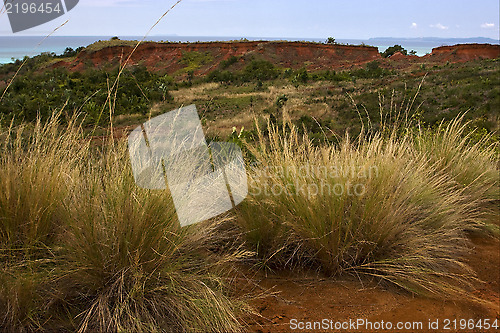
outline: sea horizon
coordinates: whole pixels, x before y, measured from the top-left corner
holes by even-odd
[[[47,38],[43,36],[0,36],[0,65],[13,62],[17,59],[22,59],[26,56],[32,57],[45,52],[53,52],[57,54],[62,54],[67,47],[75,49],[82,46],[84,47],[100,40],[108,40],[115,36],[51,36]],[[359,45],[363,44],[377,47],[380,53],[389,47],[398,44],[402,46],[409,52],[413,50],[419,57],[431,52],[433,48],[446,45],[452,45],[460,43],[499,43],[499,41],[492,39],[479,37],[473,38],[442,38],[430,37],[418,38],[377,37],[365,39],[336,39],[336,42],[340,44]],[[316,42],[321,43],[325,42],[326,38],[257,37],[241,36],[189,36],[167,35],[153,35],[145,38],[145,41],[162,42],[203,42],[220,41],[245,40],[264,40],[275,41],[279,40]],[[141,40],[144,36],[117,36],[123,40]]]

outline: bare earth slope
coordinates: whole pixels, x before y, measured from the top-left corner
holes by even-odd
[[[281,67],[299,68],[305,66],[309,69],[320,69],[332,67],[336,68],[349,65],[364,63],[381,58],[376,47],[364,46],[327,45],[315,43],[255,41],[257,42],[214,42],[192,43],[158,43],[150,42],[142,43],[132,55],[130,64],[143,64],[150,70],[164,71],[168,73],[172,73],[189,66],[189,56],[196,52],[200,60],[195,69],[196,74],[205,74],[216,68],[222,61],[234,56],[239,57],[242,62],[246,59],[257,58],[266,60]],[[125,45],[106,46],[95,51],[91,48],[84,50],[74,59],[70,61],[62,61],[56,64],[73,70],[81,70],[91,67],[100,67],[104,65],[116,65],[127,58],[133,48],[128,41]]]
[[[174,74],[187,70],[192,70],[195,75],[204,75],[219,67],[222,61],[226,60],[233,56],[239,57],[235,68],[242,67],[245,62],[252,59],[261,59],[269,61],[278,67],[295,69],[304,67],[310,70],[340,69],[363,65],[368,62],[376,60],[390,64],[396,62],[395,67],[402,67],[409,66],[413,63],[434,63],[461,62],[479,59],[492,59],[500,56],[500,45],[482,44],[461,44],[453,46],[444,46],[433,49],[432,53],[423,57],[395,55],[390,59],[382,59],[376,47],[302,42],[259,41],[249,42],[211,42],[189,43],[166,43],[146,42],[139,45],[129,60],[129,64],[143,64],[150,70]],[[134,48],[135,44],[129,41],[107,41],[94,44],[84,49],[76,58],[61,60],[52,66],[59,67],[65,67],[73,71],[77,71],[92,68],[113,67],[125,61]]]

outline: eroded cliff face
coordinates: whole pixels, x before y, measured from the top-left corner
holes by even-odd
[[[150,70],[173,74],[182,74],[192,70],[195,75],[204,75],[220,67],[221,62],[234,56],[239,59],[232,65],[234,69],[240,69],[244,67],[245,63],[253,59],[264,59],[281,68],[291,68],[295,69],[304,67],[312,71],[318,70],[347,69],[356,66],[362,66],[368,62],[378,60],[396,68],[404,68],[416,63],[433,63],[462,62],[480,59],[491,59],[500,57],[500,45],[482,44],[463,44],[434,48],[431,54],[421,57],[396,54],[388,59],[382,58],[376,47],[366,46],[336,45],[302,42],[264,41],[248,41],[243,42],[211,42],[189,43],[164,43],[146,42],[139,45],[130,58],[128,65],[144,65]],[[91,68],[113,68],[126,60],[134,49],[130,41],[123,45],[105,46],[96,50],[90,47],[84,50],[74,60],[57,62],[53,67],[65,67],[73,71],[79,71]]]
[[[217,68],[222,61],[234,56],[238,57],[240,65],[253,58],[267,60],[280,67],[287,68],[298,68],[305,67],[310,70],[317,70],[335,68],[341,68],[380,59],[380,55],[377,48],[365,46],[328,45],[324,44],[297,42],[284,42],[256,41],[254,42],[219,42],[197,43],[159,43],[147,42],[140,45],[131,56],[129,64],[143,64],[150,70],[162,71],[171,74],[183,69],[191,67],[197,74],[205,74]],[[131,45],[104,47],[96,51],[84,50],[72,61],[61,61],[56,64],[57,67],[66,67],[71,70],[84,70],[91,67],[98,68],[117,65],[125,60],[134,49]],[[196,52],[195,60],[190,64],[190,57]]]
[[[459,45],[437,47],[433,49],[431,54],[427,56],[431,61],[444,62],[448,61],[453,62],[463,62],[481,59],[494,59],[500,57],[500,45],[484,44],[457,44]]]

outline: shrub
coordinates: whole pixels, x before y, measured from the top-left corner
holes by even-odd
[[[231,56],[226,60],[221,61],[219,66],[223,69],[226,69],[237,62],[238,60],[238,59],[235,55]]]
[[[245,81],[250,81],[254,80],[261,81],[271,80],[276,78],[279,76],[279,72],[274,66],[271,62],[264,60],[253,60],[244,68],[243,77]]]
[[[297,87],[301,84],[306,84],[308,81],[310,77],[306,69],[305,68],[301,68],[301,69],[295,72],[291,80],[292,84],[293,84]]]
[[[238,80],[238,77],[233,73],[227,70],[223,71],[218,70],[214,70],[208,74],[207,79],[208,82],[219,82],[228,83],[233,82]]]
[[[281,95],[276,98],[275,106],[276,105],[278,109],[281,109],[285,104],[288,100],[288,97],[284,94]]]
[[[113,83],[117,75],[117,70],[108,71],[102,70],[91,70],[77,74],[61,69],[54,69],[39,73],[33,73],[17,77],[5,95],[0,104],[0,116],[7,123],[14,118],[18,123],[22,121],[35,121],[38,115],[45,121],[49,119],[54,109],[66,104],[66,112],[71,114],[77,110],[85,111],[88,121],[95,121],[99,120],[104,123],[109,120],[109,116],[102,116],[103,111],[109,112],[109,105],[106,105],[109,89],[107,82]],[[158,102],[168,98],[168,90],[170,86],[163,84],[164,78],[156,73],[150,72],[143,66],[135,66],[129,70],[124,71],[120,77],[120,81],[115,88],[116,94],[112,93],[115,114],[130,113],[146,113],[154,102]]]

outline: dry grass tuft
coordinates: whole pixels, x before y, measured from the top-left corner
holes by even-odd
[[[467,231],[474,230],[498,235],[498,227],[487,222],[484,207],[492,204],[498,192],[499,179],[493,147],[466,144],[460,118],[454,121],[442,132],[407,131],[403,135],[397,126],[386,134],[363,134],[354,141],[347,135],[336,145],[314,146],[307,135],[300,136],[297,128],[285,117],[284,126],[269,125],[265,135],[260,130],[258,146],[247,146],[257,161],[250,173],[250,196],[239,208],[239,223],[246,232],[247,241],[259,257],[259,265],[270,268],[300,266],[317,267],[328,274],[334,275],[343,273],[366,274],[380,278],[413,292],[449,298],[466,295],[477,279],[463,259],[469,245]]]
[[[110,142],[100,147],[91,146],[74,118],[66,127],[59,124],[59,116],[55,115],[48,123],[7,129],[1,132],[0,183],[0,301],[0,330],[13,331],[53,330],[62,329],[83,332],[133,331],[138,332],[236,332],[242,330],[236,314],[249,308],[237,299],[230,298],[227,284],[228,264],[247,255],[245,251],[235,250],[216,255],[206,249],[224,236],[218,227],[219,220],[182,229],[178,223],[173,203],[165,191],[153,191],[141,189],[136,186],[130,169],[126,141]]]

